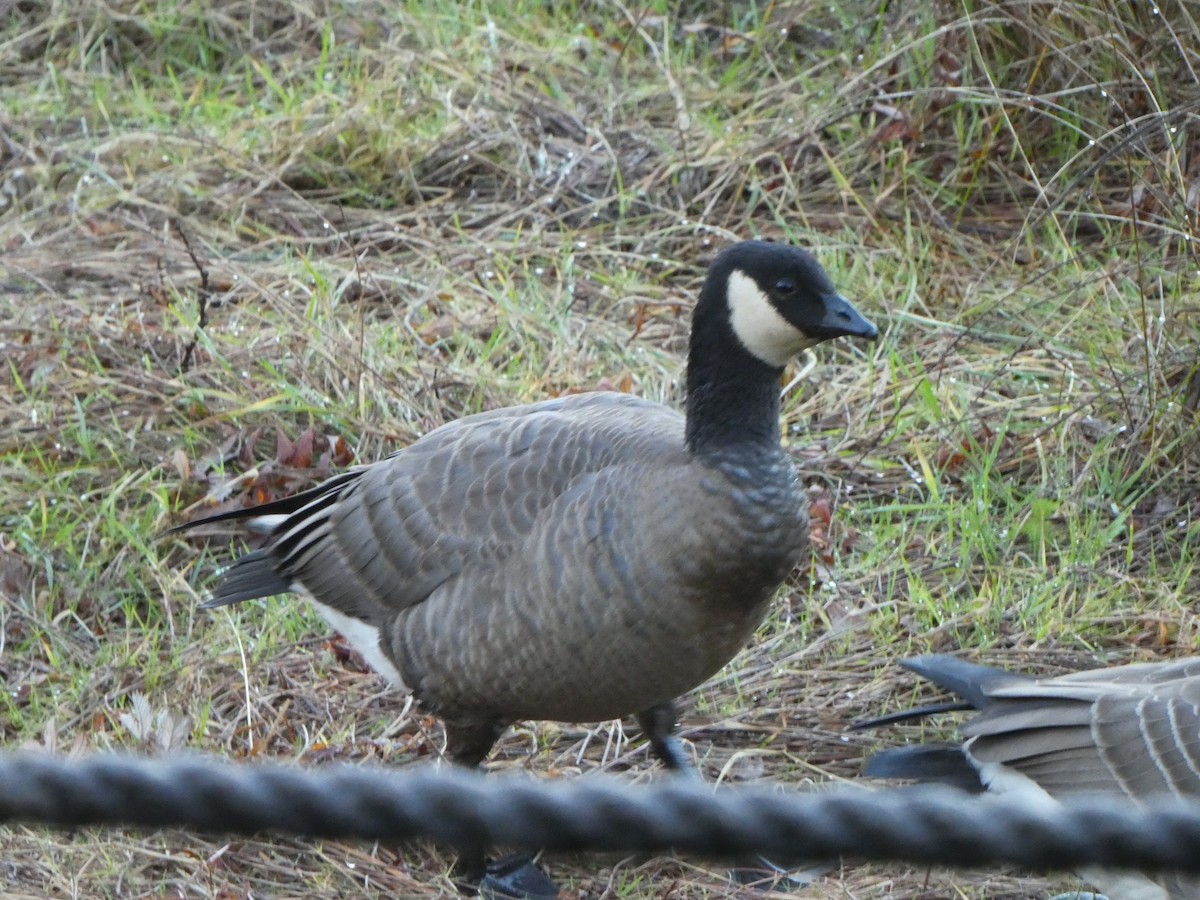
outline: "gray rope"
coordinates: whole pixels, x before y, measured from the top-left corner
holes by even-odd
[[[262,832],[400,842],[421,837],[468,848],[491,844],[520,849],[662,852],[670,850],[723,858],[757,853],[779,861],[841,857],[974,867],[1003,863],[1046,872],[1097,863],[1119,868],[1200,870],[1200,803],[1166,799],[1137,807],[1107,798],[1078,798],[1059,807],[1033,808],[1003,797],[972,797],[943,787],[929,786],[879,791],[843,789],[812,794],[747,788],[713,790],[693,780],[674,779],[636,787],[593,775],[566,783],[483,776],[461,771],[402,772],[374,767],[327,766],[312,770],[280,765],[218,764],[197,758],[157,761],[104,755],[75,761],[46,755],[0,754],[0,823],[41,823],[67,828],[94,825],[189,828],[206,832],[249,834]]]

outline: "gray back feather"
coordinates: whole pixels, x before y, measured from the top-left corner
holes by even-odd
[[[962,728],[964,757],[975,764],[983,781],[993,777],[996,764],[1024,775],[1053,797],[1084,793],[1108,793],[1139,800],[1158,795],[1200,797],[1200,659],[1131,665],[1039,679],[963,663],[950,657],[922,657],[913,669],[942,685],[969,672],[971,682],[958,692],[982,710]],[[868,763],[868,774],[898,778],[941,779],[943,771],[929,765],[934,754],[946,752],[940,747],[886,750]],[[1200,879],[1168,873],[1154,880],[1163,897],[1178,900],[1200,896]],[[1085,874],[1101,887],[1119,883],[1112,874],[1096,870]],[[942,660],[950,660],[943,673]]]
[[[1196,727],[1200,697],[1200,660],[1184,660],[1095,670],[1032,681],[1025,678],[994,682],[985,690],[993,704],[963,730],[970,738],[966,749],[977,760],[1007,764],[1020,771],[1034,765],[1040,766],[1039,784],[1053,795],[1072,793],[1101,784],[1136,799],[1160,793],[1200,796],[1200,768],[1193,765],[1200,751],[1200,728]],[[1064,765],[1050,766],[1060,756]]]
[[[1159,793],[1200,796],[1200,678],[1200,660],[1183,660],[1094,670],[1040,679],[978,667],[980,674],[971,689],[983,697],[983,711],[963,727],[966,753],[980,763],[1001,763],[1030,776],[1036,771],[1038,784],[1054,796],[1095,789],[1099,786],[1137,798]],[[939,657],[928,657],[925,665],[936,670]]]

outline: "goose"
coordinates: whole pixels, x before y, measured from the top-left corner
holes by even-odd
[[[671,771],[689,768],[675,735],[675,699],[699,685],[731,659],[763,619],[773,594],[800,559],[807,540],[806,506],[793,464],[779,442],[780,380],[785,365],[802,351],[840,335],[876,339],[878,330],[839,294],[812,254],[791,245],[747,240],[727,247],[711,263],[694,309],[686,371],[686,414],[617,391],[577,394],[474,414],[441,426],[378,462],[350,469],[290,498],[194,520],[175,530],[239,519],[266,538],[263,546],[238,558],[220,576],[205,607],[289,593],[303,595],[398,691],[406,691],[444,723],[447,758],[462,766],[479,767],[505,729],[518,720],[603,721],[633,714],[656,757]]]
[[[1028,797],[1031,803],[1045,803],[1074,794],[1103,794],[1136,801],[1162,795],[1200,798],[1200,658],[1136,664],[1037,678],[972,663],[948,655],[931,655],[901,662],[902,666],[957,696],[959,700],[895,713],[856,725],[867,729],[954,710],[975,710],[979,712],[961,730],[966,740],[959,744],[935,743],[887,749],[869,759],[864,769],[866,776],[948,783],[973,792],[990,791]],[[1171,873],[1154,876],[1090,867],[1079,874],[1113,900],[1194,900],[1200,896],[1200,877]]]

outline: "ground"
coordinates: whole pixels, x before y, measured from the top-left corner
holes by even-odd
[[[729,239],[756,236],[811,246],[842,291],[882,329],[880,342],[826,344],[788,372],[784,404],[786,438],[812,499],[812,560],[795,573],[750,647],[683,703],[683,737],[709,780],[806,784],[857,778],[864,754],[899,741],[951,734],[949,725],[850,733],[849,723],[932,696],[894,665],[903,656],[941,650],[1040,673],[1190,654],[1196,646],[1196,347],[1200,28],[1187,4],[833,3],[398,3],[391,2],[6,2],[0,29],[0,663],[3,745],[163,754],[183,749],[239,759],[421,765],[439,754],[440,725],[394,694],[301,604],[277,599],[210,613],[197,605],[237,542],[162,535],[200,510],[272,499],[405,445],[427,430],[473,411],[602,387],[677,404],[689,308],[707,262]],[[277,839],[220,841],[184,832],[4,830],[0,872],[6,897],[303,897],[452,895],[446,858],[434,849]],[[490,766],[558,779],[607,770],[635,780],[662,777],[631,729],[526,723],[505,735]],[[796,896],[1034,898],[1075,883],[1069,878],[846,864]],[[716,863],[579,857],[548,860],[570,897],[722,897],[737,893]]]

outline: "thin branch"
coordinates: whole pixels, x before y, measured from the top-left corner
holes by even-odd
[[[180,367],[181,374],[188,371],[200,335],[208,324],[208,304],[212,295],[208,272],[196,254],[189,238],[178,219],[172,219],[172,225],[182,241],[189,256],[200,276],[200,285],[197,295],[198,316],[196,329],[191,340],[185,348]]]

